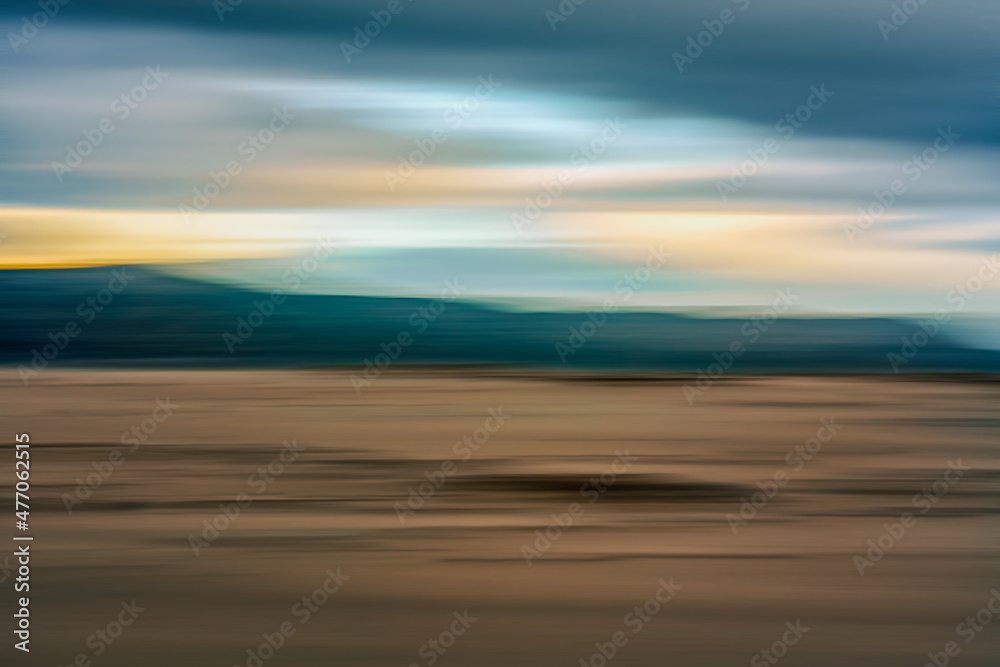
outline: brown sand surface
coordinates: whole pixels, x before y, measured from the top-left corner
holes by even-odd
[[[677,381],[635,382],[389,370],[358,396],[342,371],[50,371],[25,388],[12,373],[0,385],[4,415],[4,508],[12,508],[13,433],[29,432],[32,445],[32,664],[68,665],[82,652],[95,666],[247,665],[248,654],[287,621],[296,631],[264,665],[430,665],[482,667],[578,666],[621,630],[627,640],[608,665],[745,666],[797,621],[810,630],[781,659],[782,665],[920,667],[951,640],[961,648],[951,665],[981,667],[1000,665],[1000,616],[966,643],[955,627],[984,607],[1000,581],[997,509],[1000,462],[1000,383],[836,378],[760,378],[718,382],[691,407]],[[789,479],[734,535],[726,518],[781,470]],[[907,511],[917,520],[860,576],[854,560]],[[64,499],[116,449],[125,459],[71,514]],[[242,492],[253,500],[197,555],[189,542]],[[99,656],[87,638],[116,619],[123,600],[145,609]],[[178,406],[134,452],[120,441],[123,433],[152,416],[156,399],[168,399]],[[293,608],[338,569],[350,579],[304,622]],[[403,523],[393,509],[438,471],[451,459],[456,468]],[[625,617],[672,577],[680,590],[638,630]],[[785,459],[831,418],[841,427],[799,471]],[[959,460],[966,471],[924,514],[913,499]],[[510,416],[464,462],[454,445],[488,424],[491,408]],[[580,505],[570,526],[550,529],[551,545],[528,565],[521,551],[575,503]],[[452,628],[453,613],[466,611],[477,620],[440,655],[422,645]],[[303,451],[267,483],[251,476],[277,459],[286,440]],[[583,486],[613,467],[619,451],[635,458],[601,493]],[[10,619],[12,575],[0,572],[4,618]],[[12,655],[9,629],[0,655]],[[4,548],[0,565],[13,564]]]

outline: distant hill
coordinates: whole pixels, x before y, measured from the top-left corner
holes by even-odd
[[[85,302],[107,287],[113,268],[0,271],[0,286],[4,296],[0,311],[0,364],[25,364],[48,343],[66,345],[52,362],[53,366],[118,362],[191,366],[246,366],[363,365],[383,352],[382,343],[395,355],[394,341],[407,332],[413,341],[399,352],[396,364],[499,364],[546,368],[608,368],[638,371],[696,372],[715,362],[714,353],[725,353],[736,340],[745,346],[745,353],[733,361],[730,372],[892,372],[886,354],[899,351],[902,339],[918,331],[915,321],[886,318],[780,318],[764,331],[746,318],[709,318],[641,312],[620,312],[609,317],[576,349],[570,344],[571,329],[590,321],[584,313],[526,313],[502,311],[463,301],[451,301],[433,322],[419,311],[431,302],[423,299],[288,294],[269,317],[256,317],[241,330],[253,334],[241,342],[237,337],[239,317],[246,321],[256,302],[268,300],[266,294],[168,276],[149,268],[127,267],[126,272],[135,278],[99,312]],[[900,371],[994,372],[1000,369],[1000,352],[967,349],[948,336],[947,325]],[[60,336],[70,322],[79,327],[79,334],[69,340]]]

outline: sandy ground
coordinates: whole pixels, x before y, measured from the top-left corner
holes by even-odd
[[[81,654],[94,665],[348,665],[537,666],[603,664],[597,645],[620,640],[608,665],[772,665],[757,653],[771,647],[788,666],[919,667],[953,640],[961,653],[949,661],[962,667],[996,667],[1000,646],[1000,618],[959,635],[959,624],[985,607],[1000,579],[998,532],[999,384],[852,379],[770,378],[720,382],[689,406],[678,381],[642,382],[389,370],[359,396],[341,371],[48,371],[26,388],[9,372],[0,386],[4,409],[4,507],[12,514],[13,433],[30,432],[32,447],[32,653],[2,664],[70,665]],[[788,478],[735,532],[725,517],[782,473]],[[124,601],[144,610],[110,643],[95,632],[114,632]],[[260,663],[250,654],[285,623],[290,635]],[[879,537],[888,548],[860,574],[857,561]],[[11,619],[13,575],[0,572],[4,618]],[[674,598],[634,612],[673,578]],[[96,468],[113,471],[91,489],[76,490]],[[908,511],[915,519],[895,538],[884,531]],[[134,425],[146,440],[134,448],[120,440]],[[240,497],[246,506],[230,520],[219,509]],[[793,453],[813,438],[811,461]],[[426,496],[404,512],[411,489]],[[937,490],[951,461],[961,466]],[[14,655],[9,630],[0,655]],[[157,400],[177,405],[154,413]],[[809,630],[788,634],[786,622]],[[213,519],[222,531],[204,531]]]

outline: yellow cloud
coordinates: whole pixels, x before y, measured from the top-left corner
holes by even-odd
[[[673,266],[740,279],[758,279],[778,281],[936,289],[946,291],[973,274],[981,265],[982,253],[901,245],[874,234],[860,237],[852,245],[844,231],[844,225],[853,222],[853,214],[812,210],[738,210],[722,213],[692,206],[689,210],[654,211],[610,210],[599,212],[555,212],[544,218],[544,228],[564,240],[575,239],[587,242],[593,251],[640,263],[645,255],[645,246],[662,246],[671,253]]]
[[[0,246],[0,267],[7,269],[17,268],[70,267],[122,264],[171,263],[235,258],[276,256],[286,254],[287,240],[279,214],[203,213],[187,224],[179,212],[72,209],[4,208],[0,210],[0,227],[6,235]]]

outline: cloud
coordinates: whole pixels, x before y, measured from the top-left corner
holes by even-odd
[[[482,268],[486,294],[523,293],[521,283],[494,269],[505,261],[541,281],[569,246],[589,248],[569,283],[545,282],[556,296],[596,289],[606,263],[627,263],[644,243],[668,243],[686,277],[727,296],[777,281],[814,284],[819,304],[872,303],[910,289],[938,289],[997,240],[998,171],[994,89],[997,11],[985,0],[928,3],[886,42],[875,26],[892,8],[859,0],[830,4],[754,0],[683,74],[670,57],[730,3],[586,2],[554,32],[544,15],[546,4],[521,0],[491,5],[415,0],[349,64],[337,47],[378,8],[370,3],[243,2],[220,22],[210,3],[95,3],[62,12],[12,58],[0,107],[10,129],[2,164],[0,229],[11,236],[5,266],[254,259],[292,253],[313,233],[334,233],[355,247],[407,253],[433,264],[437,250],[463,248],[492,252]],[[850,224],[947,125],[962,137],[852,245],[843,233]],[[726,201],[718,187],[776,132],[776,122],[797,109],[818,84],[836,94]],[[170,75],[123,119],[114,105],[158,65]],[[52,168],[107,118],[115,125],[71,172],[58,174]],[[573,176],[520,235],[510,218],[530,206],[564,170]],[[574,157],[597,136],[608,119],[620,118],[628,130],[583,167]],[[446,136],[410,175],[390,189],[390,176],[437,131]],[[265,131],[276,109],[287,109],[295,117],[261,149],[242,150],[248,138]],[[454,115],[490,75],[502,83],[496,91]],[[13,26],[36,5],[16,1],[2,10]],[[178,212],[201,197],[210,200],[193,225]],[[354,267],[370,286],[388,265],[371,254],[372,272]]]

